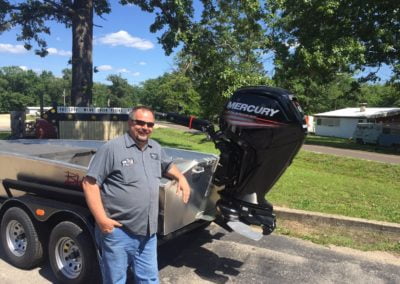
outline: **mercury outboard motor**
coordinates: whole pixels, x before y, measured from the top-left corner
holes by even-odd
[[[215,132],[212,123],[192,117],[187,117],[171,113],[158,115],[160,117],[176,123],[207,132],[221,153],[219,163],[213,177],[213,182],[219,189],[220,198],[216,205],[219,215],[219,224],[227,225],[233,230],[254,239],[259,239],[263,235],[270,234],[275,228],[275,216],[273,212],[273,207],[264,197],[290,164],[302,145],[307,133],[307,128],[303,113],[294,95],[287,90],[263,86],[242,88],[236,91],[227,103],[220,117],[219,130]],[[253,232],[254,225],[262,229],[262,232]]]
[[[271,233],[275,227],[275,216],[273,212],[273,206],[265,200],[265,196],[290,164],[302,145],[307,133],[307,128],[302,111],[294,95],[283,89],[262,86],[242,88],[236,91],[229,100],[220,118],[220,129],[216,143],[216,147],[220,149],[221,153],[219,164],[214,175],[214,184],[224,187],[220,192],[221,198],[217,203],[217,208],[230,227],[235,230],[239,224],[261,226],[264,235]]]

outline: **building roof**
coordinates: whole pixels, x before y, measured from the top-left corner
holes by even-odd
[[[335,117],[356,118],[374,118],[392,116],[400,114],[400,108],[370,108],[366,107],[363,111],[359,107],[357,108],[347,108],[326,112],[313,115],[316,117]]]

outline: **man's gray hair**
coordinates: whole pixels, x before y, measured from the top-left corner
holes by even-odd
[[[129,117],[131,120],[135,119],[134,116],[137,110],[143,110],[151,112],[153,115],[153,117],[155,117],[155,113],[154,112],[150,107],[146,106],[137,106],[133,108],[132,109],[129,113]]]

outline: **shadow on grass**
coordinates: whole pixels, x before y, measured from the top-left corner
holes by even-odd
[[[189,133],[190,137],[197,137],[195,138],[200,139],[197,143],[201,144],[208,143],[213,143],[211,139],[208,137],[206,133],[200,132],[186,132]]]

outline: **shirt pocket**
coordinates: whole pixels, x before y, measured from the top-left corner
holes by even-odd
[[[121,172],[122,178],[124,183],[127,184],[135,183],[137,180],[137,171],[135,171],[135,167],[133,166],[124,166],[126,167],[122,167]]]

